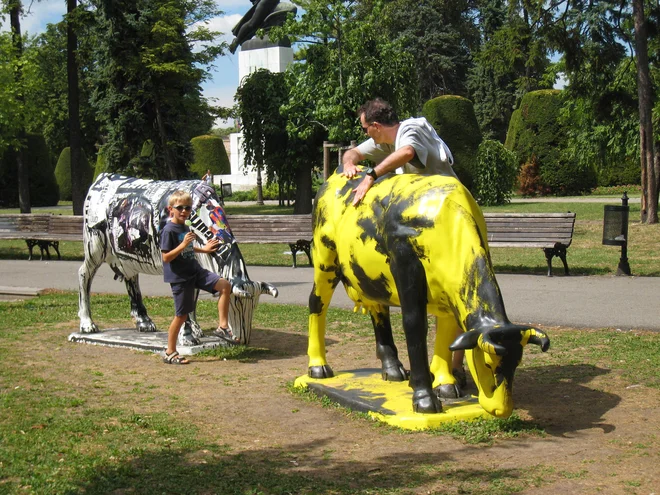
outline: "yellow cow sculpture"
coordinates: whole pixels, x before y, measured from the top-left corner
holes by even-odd
[[[325,340],[326,315],[335,287],[342,282],[350,298],[370,314],[376,335],[376,355],[381,360],[383,380],[402,381],[408,377],[394,344],[389,314],[389,306],[400,306],[410,362],[409,383],[413,390],[413,410],[420,413],[437,413],[442,411],[440,398],[457,398],[461,393],[451,372],[451,350],[466,349],[467,361],[479,393],[479,402],[486,411],[497,417],[508,417],[513,409],[512,386],[515,370],[521,360],[524,346],[529,343],[539,345],[544,353],[549,347],[550,341],[546,334],[537,329],[513,324],[508,320],[490,259],[485,223],[481,210],[467,189],[455,178],[442,176],[394,175],[380,177],[357,207],[351,206],[352,192],[362,177],[350,180],[335,173],[322,187],[317,194],[313,219],[314,226],[313,247],[314,285],[309,300],[309,377],[328,378],[334,374],[326,359]],[[427,312],[439,317],[433,358],[429,366],[427,346]],[[456,339],[458,330],[464,332]]]

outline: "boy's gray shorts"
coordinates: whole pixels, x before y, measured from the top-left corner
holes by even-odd
[[[217,292],[214,288],[218,281],[221,277],[217,274],[202,268],[196,274],[193,278],[188,281],[179,283],[170,283],[174,299],[175,311],[175,316],[185,316],[192,312],[195,308],[195,289],[199,289],[204,290],[213,294]]]

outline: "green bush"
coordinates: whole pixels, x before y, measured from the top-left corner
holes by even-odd
[[[579,194],[589,190],[596,185],[596,175],[592,167],[580,167],[574,162],[567,160],[562,152],[567,146],[567,137],[566,130],[560,123],[559,115],[562,104],[561,90],[540,90],[527,93],[523,98],[519,109],[515,110],[511,118],[505,146],[516,153],[519,164],[535,162],[539,168],[539,190],[548,190],[550,194],[562,195]]]
[[[231,169],[229,159],[224,144],[223,139],[217,136],[209,135],[203,135],[191,139],[194,157],[193,162],[190,166],[190,170],[193,175],[199,178],[203,177],[209,168],[214,175],[228,174],[231,173]]]
[[[29,168],[29,178],[30,200],[31,206],[52,206],[57,205],[59,198],[59,191],[52,165],[52,160],[43,136],[38,134],[28,134],[23,156]],[[16,153],[12,150],[8,150],[0,160],[0,203],[6,207],[17,207],[19,202],[18,193],[18,184],[16,160]]]
[[[442,139],[446,142],[454,157],[454,169],[459,178],[468,189],[473,190],[474,186],[475,168],[479,144],[483,140],[475,114],[472,102],[465,98],[459,96],[445,95],[430,100],[424,104],[422,111],[423,116],[432,124]]]
[[[62,150],[55,169],[55,176],[60,192],[60,200],[67,201],[72,200],[71,171],[71,159],[70,148],[67,147]],[[86,191],[91,184],[95,171],[89,165],[84,151],[81,152],[83,175],[83,186]]]
[[[510,201],[518,170],[516,155],[505,148],[499,141],[491,140],[485,140],[478,146],[477,165],[475,173],[475,197],[481,206],[493,206],[506,204]]]

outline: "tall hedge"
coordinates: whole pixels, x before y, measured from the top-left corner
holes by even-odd
[[[463,97],[451,95],[445,95],[430,100],[424,104],[422,111],[423,116],[432,124],[442,139],[447,143],[454,157],[454,170],[465,186],[472,190],[474,186],[475,171],[478,148],[482,140],[482,136],[471,101]]]
[[[560,123],[559,115],[562,104],[561,90],[540,90],[527,93],[523,98],[519,109],[515,110],[510,121],[505,147],[517,154],[520,165],[534,163],[538,166],[540,184],[538,190],[547,190],[550,194],[561,195],[577,194],[589,190],[596,185],[595,171],[590,167],[581,167],[567,158],[563,152],[566,148],[567,138],[566,130]]]
[[[104,151],[104,147],[100,147],[98,151],[97,156],[93,177],[94,182],[98,176],[102,173],[107,172],[107,166]]]
[[[27,135],[26,146],[24,150],[24,157],[29,168],[29,185],[31,206],[52,206],[57,205],[59,198],[59,190],[54,174],[51,156],[43,136],[39,134],[31,134]],[[18,207],[18,184],[16,158],[14,150],[8,150],[0,159],[0,204],[6,207]]]
[[[194,157],[193,162],[190,166],[191,173],[201,179],[209,168],[214,175],[227,174],[231,173],[230,161],[225,148],[223,140],[221,137],[210,135],[203,135],[191,139]]]
[[[62,150],[55,169],[55,175],[60,191],[60,199],[63,200],[68,201],[72,200],[71,169],[71,163],[70,148],[67,147]],[[89,165],[85,153],[81,149],[82,168],[84,172],[83,180],[84,188],[86,191],[93,181],[94,171]]]

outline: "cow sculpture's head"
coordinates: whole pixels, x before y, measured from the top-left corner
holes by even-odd
[[[453,351],[460,350],[466,350],[466,358],[475,383],[479,392],[479,403],[487,412],[497,417],[507,418],[513,410],[512,389],[515,371],[522,358],[524,346],[529,343],[539,345],[543,352],[547,351],[550,345],[550,341],[547,335],[538,329],[508,323],[500,325],[485,326],[481,328],[468,331],[460,335],[449,348]]]

